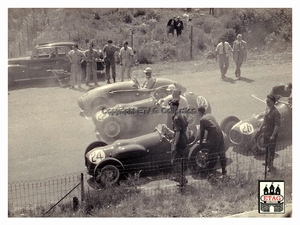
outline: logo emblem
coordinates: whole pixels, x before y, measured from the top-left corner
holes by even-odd
[[[258,186],[259,190],[258,191],[258,212],[262,214],[281,214],[285,213],[284,191],[284,181],[279,181],[266,180],[262,181],[259,181]]]

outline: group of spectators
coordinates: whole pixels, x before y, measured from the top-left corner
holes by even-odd
[[[168,31],[167,32],[168,35],[171,34],[174,36],[175,30],[176,32],[177,37],[180,36],[181,36],[182,31],[184,28],[183,22],[178,15],[177,19],[176,21],[176,16],[175,16],[169,20],[167,24]]]
[[[131,79],[131,68],[134,63],[134,53],[132,48],[128,46],[128,42],[126,40],[123,44],[123,47],[119,48],[118,46],[114,45],[112,40],[108,40],[102,51],[98,51],[94,49],[94,44],[90,42],[88,50],[84,51],[79,50],[77,43],[72,48],[68,55],[71,65],[70,89],[74,89],[76,83],[80,89],[81,87],[82,76],[85,72],[85,82],[86,86],[90,85],[92,75],[92,82],[98,87],[97,72],[97,62],[104,63],[105,65],[105,76],[108,84],[110,84],[112,78],[114,83],[116,80],[116,55],[117,53],[120,60],[121,70],[121,81],[124,81],[125,72],[128,79]],[[82,67],[83,62],[87,66]],[[82,68],[86,69],[82,72]]]

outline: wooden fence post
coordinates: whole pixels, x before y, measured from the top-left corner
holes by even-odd
[[[84,175],[85,174],[81,173],[81,180],[80,178],[81,186],[81,201],[84,201],[85,199],[84,183],[84,178],[83,180],[84,176]]]

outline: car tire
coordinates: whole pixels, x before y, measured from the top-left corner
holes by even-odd
[[[202,147],[199,145],[198,145],[193,148],[189,157],[189,167],[190,171],[194,174],[198,174],[202,172],[206,171],[210,168],[213,168],[215,164],[216,160],[215,158],[213,161],[209,148],[205,146],[203,147]],[[214,165],[211,164],[215,163],[214,164]]]
[[[98,167],[95,168],[94,176],[95,180],[100,186],[105,187],[112,186],[117,184],[120,178],[120,172],[117,166],[110,164],[100,168]]]
[[[107,118],[103,120],[103,121],[97,128],[99,134],[102,140],[110,143],[116,140],[122,136],[126,131],[126,126],[124,121],[122,121],[119,117],[113,116],[111,116]]]
[[[225,118],[221,121],[220,125],[220,129],[229,137],[230,137],[230,131],[232,127],[240,121],[237,117],[233,116],[230,116]]]
[[[260,131],[262,132],[258,132],[255,136],[254,141],[254,145],[252,146],[252,150],[254,155],[263,155],[267,152],[266,151],[264,144],[264,132]]]

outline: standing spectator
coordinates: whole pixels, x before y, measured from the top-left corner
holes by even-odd
[[[188,142],[186,134],[187,127],[188,125],[186,119],[181,115],[183,114],[178,113],[179,101],[178,99],[174,99],[169,102],[169,103],[172,114],[172,121],[174,134],[171,146],[171,150],[172,154],[171,162],[173,166],[173,171],[176,175],[177,176],[173,178],[173,180],[178,182],[182,185],[187,183],[187,179],[183,176],[181,176],[180,172],[183,174],[183,168],[181,168],[181,164],[180,159],[184,158],[183,157],[184,150],[187,146]]]
[[[131,79],[131,73],[130,75],[132,65],[133,63],[133,58],[134,54],[132,48],[128,46],[128,42],[126,40],[123,44],[123,46],[120,50],[120,65],[122,66],[121,71],[121,80],[123,83],[124,79],[124,73],[126,72],[128,80],[129,79]]]
[[[217,157],[219,156],[222,170],[222,175],[225,175],[227,173],[226,168],[226,163],[225,146],[223,134],[214,116],[210,114],[206,113],[205,109],[202,105],[198,110],[200,117],[200,146],[203,142],[204,136],[205,131],[207,131],[206,143],[209,145],[210,152],[208,166],[209,171],[209,175],[212,175],[212,170],[215,166],[217,161]]]
[[[105,62],[106,76],[107,82],[108,84],[112,83],[110,81],[111,78],[110,73],[110,67],[112,70],[112,77],[114,82],[116,82],[116,69],[115,54],[119,49],[118,47],[112,44],[113,42],[112,40],[108,40],[108,44],[104,46],[103,51],[105,54],[104,60]]]
[[[238,79],[240,79],[241,75],[241,69],[240,69],[244,61],[246,61],[247,55],[247,43],[243,40],[242,39],[242,35],[240,34],[237,35],[237,40],[234,41],[233,46],[233,58],[235,62],[236,66],[235,74]]]
[[[179,16],[177,17],[176,26],[176,30],[177,38],[179,35],[180,37],[183,29],[184,29],[183,22],[181,21]]]
[[[221,41],[217,46],[215,50],[216,54],[216,56],[219,56],[219,64],[221,75],[221,79],[222,79],[226,78],[226,74],[229,66],[229,54],[233,51],[232,48],[228,42],[226,42],[224,36],[223,38],[222,36]],[[216,58],[217,60],[217,57]]]
[[[152,89],[154,85],[155,81],[152,75],[152,69],[149,67],[147,67],[144,71],[146,78],[146,79],[142,85],[141,87],[144,88]]]
[[[175,15],[173,18],[169,20],[167,24],[168,32],[167,34],[169,35],[171,33],[174,37],[174,31],[176,23],[175,17],[176,19]]]
[[[85,52],[86,60],[86,86],[89,86],[91,74],[93,75],[93,81],[95,85],[95,86],[99,86],[97,80],[97,60],[100,56],[98,52],[92,48],[94,47],[93,43],[90,43],[89,45],[89,49]]]
[[[73,47],[72,45],[72,50],[68,53],[68,57],[71,63],[71,72],[70,81],[71,87],[69,88],[73,89],[75,88],[75,84],[77,80],[78,88],[82,88],[81,87],[82,71],[81,66],[82,61],[85,60],[85,56],[83,52],[79,50],[78,51],[78,46],[76,43]]]
[[[276,100],[275,96],[273,95],[268,95],[266,100],[267,108],[266,114],[265,114],[263,123],[258,133],[264,132],[264,144],[266,147],[266,163],[268,167],[268,172],[274,172],[274,167],[273,163],[275,154],[276,141],[280,124],[281,120],[281,116],[279,112],[275,106]]]

